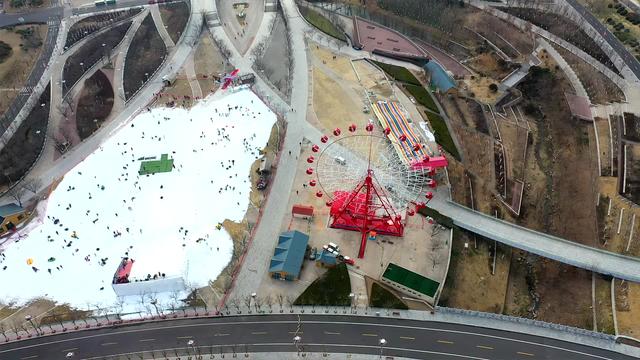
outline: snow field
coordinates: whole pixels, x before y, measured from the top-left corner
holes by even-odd
[[[226,219],[241,221],[248,206],[251,185],[248,177],[251,165],[259,156],[259,150],[266,145],[276,117],[250,90],[243,90],[217,100],[205,99],[190,110],[162,108],[142,113],[67,174],[48,199],[46,214],[39,214],[42,222],[19,241],[6,245],[0,260],[0,298],[6,301],[13,300],[23,303],[35,297],[44,297],[79,308],[95,306],[108,307],[124,300],[126,309],[131,311],[138,299],[117,299],[111,287],[112,278],[122,258],[127,255],[135,260],[130,277],[141,279],[159,273],[168,277],[181,276],[189,286],[200,287],[215,279],[230,260],[233,246],[230,236],[225,230],[216,230],[216,225]],[[165,153],[175,160],[172,172],[139,177],[140,157],[159,157]],[[169,301],[166,293],[158,297],[159,301]]]

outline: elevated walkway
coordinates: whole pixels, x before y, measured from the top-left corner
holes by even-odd
[[[447,200],[449,196],[442,186],[433,200],[429,202],[429,207],[452,219],[455,225],[501,243],[520,249],[557,261],[577,267],[622,279],[635,282],[640,282],[640,258],[631,257],[595,248],[536,231],[505,221],[492,217]]]

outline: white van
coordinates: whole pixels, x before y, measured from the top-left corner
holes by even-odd
[[[335,161],[341,165],[346,165],[346,161],[343,157],[339,156],[336,156],[335,159]]]

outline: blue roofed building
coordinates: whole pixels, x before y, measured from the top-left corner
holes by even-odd
[[[430,61],[424,65],[424,69],[430,77],[430,86],[433,90],[437,90],[441,93],[448,93],[456,90],[456,83],[454,79],[448,74],[444,68],[434,61]]]
[[[322,249],[316,257],[317,264],[327,267],[332,267],[337,265],[337,253],[328,251],[329,250]]]
[[[287,231],[280,235],[272,258],[270,264],[269,271],[271,278],[291,281],[299,279],[301,269],[304,259],[307,246],[309,239],[308,235],[298,231]]]

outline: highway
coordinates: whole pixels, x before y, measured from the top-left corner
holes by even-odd
[[[626,360],[634,357],[593,347],[536,336],[458,324],[379,317],[340,315],[288,315],[262,315],[176,320],[62,334],[31,339],[7,344],[0,346],[0,358],[5,360],[46,359],[63,359],[66,353],[74,352],[74,359],[102,359],[108,356],[133,354],[143,352],[149,357],[152,350],[158,356],[164,351],[170,356],[199,352],[203,355],[236,352],[296,352],[293,337],[297,335],[301,337],[301,345],[306,352],[318,352],[380,354],[379,339],[384,338],[387,342],[383,350],[385,356],[400,356],[409,358],[434,359],[549,359],[558,360],[599,359]],[[193,345],[186,345],[192,339]]]
[[[610,31],[587,9],[580,4],[579,4],[577,0],[566,0],[566,2],[572,6],[582,17],[586,21],[600,34],[621,58],[630,69],[636,77],[636,80],[640,78],[640,63]],[[633,79],[627,79],[631,81]]]

